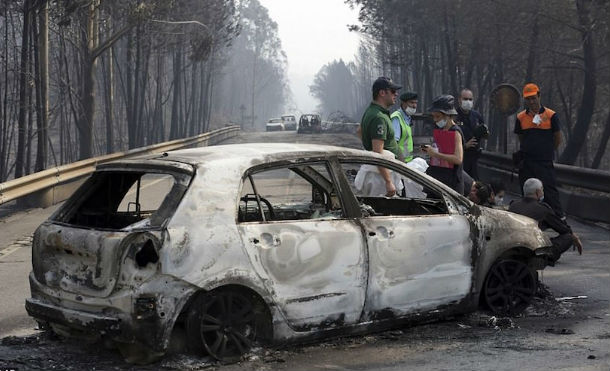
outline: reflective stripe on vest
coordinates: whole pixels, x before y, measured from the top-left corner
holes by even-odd
[[[407,162],[411,161],[413,158],[413,149],[412,130],[410,126],[406,124],[404,118],[399,109],[392,113],[391,119],[398,118],[401,128],[401,135],[398,144],[400,150],[405,156],[406,154],[404,161]],[[407,147],[405,152],[405,141]]]
[[[534,116],[527,113],[526,109],[520,113],[516,116],[519,120],[521,129],[524,130],[532,129],[536,129],[551,130],[551,119],[555,112],[555,111],[545,107],[544,111],[538,115],[541,117],[541,122],[537,125],[533,122]]]

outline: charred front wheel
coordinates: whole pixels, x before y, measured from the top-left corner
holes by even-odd
[[[254,306],[250,298],[241,292],[222,291],[207,293],[199,296],[192,305],[187,318],[187,332],[191,347],[195,350],[204,350],[212,357],[222,362],[229,363],[239,361],[242,355],[250,350],[256,337],[256,316]]]
[[[493,265],[487,276],[484,286],[484,301],[493,313],[505,315],[515,315],[521,313],[530,303],[536,291],[536,278],[533,271],[523,262],[515,260],[500,260]]]

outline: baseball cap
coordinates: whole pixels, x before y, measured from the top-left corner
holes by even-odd
[[[383,77],[378,77],[373,84],[372,89],[373,93],[375,93],[381,90],[388,89],[398,90],[402,88],[401,86],[394,84],[390,78],[381,76]]]
[[[404,102],[417,99],[418,97],[417,93],[408,91],[410,92],[405,92],[400,96],[400,100]]]
[[[529,83],[525,85],[523,89],[523,96],[524,98],[536,95],[539,93],[539,88],[536,84],[532,83]]]

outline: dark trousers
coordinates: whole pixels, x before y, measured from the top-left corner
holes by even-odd
[[[538,178],[543,183],[544,191],[544,202],[548,204],[555,212],[560,217],[564,217],[563,210],[559,198],[559,192],[557,188],[556,179],[553,163],[552,161],[538,161],[525,158],[520,165],[519,172],[519,178],[522,194],[523,192],[523,185],[526,180],[530,178]]]
[[[556,237],[552,238],[551,237],[551,241],[553,246],[553,252],[555,261],[557,261],[563,253],[569,249],[573,244],[573,239],[571,234],[561,234]]]
[[[477,150],[467,149],[464,150],[463,163],[463,170],[471,177],[475,180],[479,180],[478,169],[478,161],[481,153]]]

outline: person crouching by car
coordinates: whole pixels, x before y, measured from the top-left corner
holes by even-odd
[[[453,116],[457,114],[454,105],[454,97],[450,95],[442,95],[437,97],[433,100],[432,105],[428,110],[431,114],[436,126],[433,132],[434,141],[433,145],[425,145],[420,148],[430,157],[429,166],[426,173],[462,194],[464,190],[463,173],[463,136],[461,130],[453,120]]]
[[[539,223],[539,228],[543,230],[550,228],[558,234],[556,237],[550,238],[554,257],[552,263],[556,262],[564,252],[573,246],[577,249],[579,254],[582,254],[583,247],[579,238],[572,230],[565,220],[560,217],[549,205],[543,202],[544,196],[544,190],[543,183],[538,178],[529,178],[524,182],[522,199],[511,202],[508,211],[527,216],[535,220]]]

